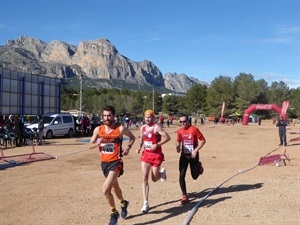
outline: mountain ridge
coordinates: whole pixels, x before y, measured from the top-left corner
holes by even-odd
[[[8,40],[6,46],[0,46],[0,67],[6,69],[45,76],[54,77],[61,79],[68,85],[68,81],[77,78],[82,77],[89,80],[89,88],[115,88],[114,83],[109,81],[118,80],[120,85],[116,88],[123,88],[122,81],[124,82],[124,86],[131,86],[132,89],[140,88],[145,89],[159,88],[168,90],[172,92],[177,92],[186,93],[193,85],[198,83],[209,86],[208,84],[185,74],[169,73],[163,75],[157,66],[150,61],[146,60],[136,62],[119,53],[117,49],[108,39],[100,38],[95,40],[81,41],[77,46],[57,40],[52,41],[48,43],[33,37],[22,36],[14,40]]]

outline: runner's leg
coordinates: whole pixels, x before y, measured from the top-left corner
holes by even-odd
[[[149,182],[148,184],[150,169],[151,169],[151,165],[150,164],[145,162],[141,162],[142,179],[142,190],[144,202],[147,201],[148,201],[149,189]]]
[[[188,165],[189,161],[188,160],[185,156],[180,156],[179,163],[179,182],[181,190],[183,195],[187,195],[186,184],[185,178]]]

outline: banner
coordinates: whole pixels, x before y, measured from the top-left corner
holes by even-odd
[[[286,113],[289,106],[289,101],[284,101],[282,104],[281,114],[284,118],[285,120],[286,118]]]
[[[221,116],[221,120],[223,118],[225,106],[225,101],[223,101],[222,105]]]

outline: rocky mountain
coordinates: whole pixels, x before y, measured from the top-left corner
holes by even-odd
[[[198,84],[208,85],[207,83],[199,81],[198,79],[191,77],[186,76],[188,75],[181,73],[183,74],[172,73],[168,73],[164,75],[164,83],[166,88],[177,92],[181,92],[185,93],[188,90],[195,84],[200,83]]]
[[[61,79],[68,85],[77,80],[82,77],[88,87],[123,88],[125,87],[133,89],[139,88],[144,89],[148,89],[152,87],[171,90],[175,92],[187,92],[191,86],[197,83],[207,84],[184,74],[168,73],[163,76],[160,70],[151,62],[146,60],[139,62],[135,62],[120,54],[112,43],[106,39],[100,39],[89,41],[82,41],[76,46],[63,42],[57,40],[47,43],[32,37],[22,36],[15,40],[9,40],[5,46],[0,46],[0,67],[6,69],[45,76],[54,77]]]

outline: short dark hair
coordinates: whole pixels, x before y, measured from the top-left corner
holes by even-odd
[[[189,120],[190,125],[191,123],[191,116],[189,116],[186,114],[180,114],[180,117],[185,117],[188,122]]]
[[[105,106],[104,108],[103,106],[103,111],[107,111],[112,112],[113,115],[115,115],[115,108],[112,106]]]
[[[182,114],[184,113],[180,114],[180,117],[185,117],[187,121],[188,118],[188,115],[186,114]]]

